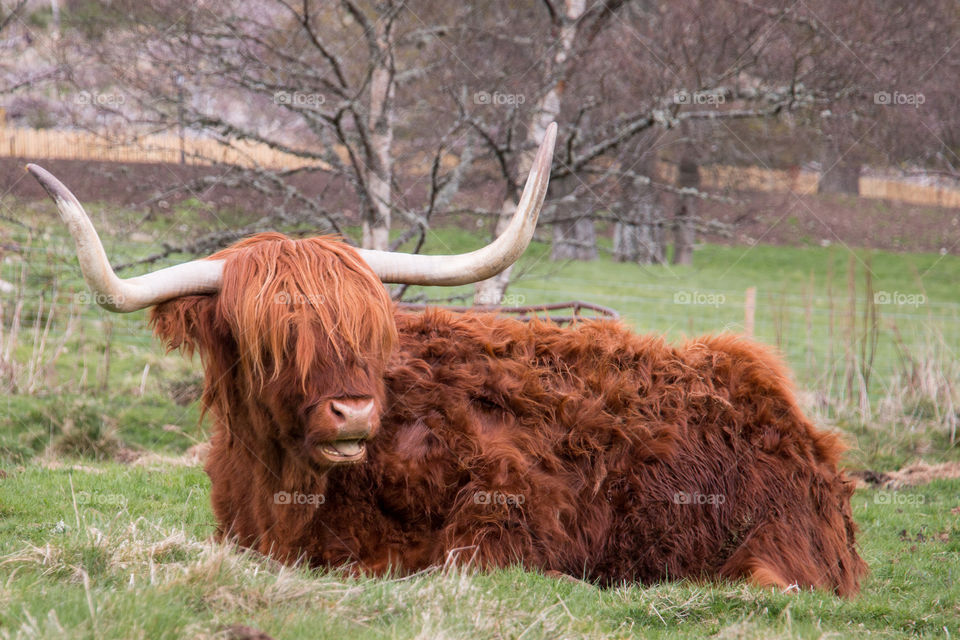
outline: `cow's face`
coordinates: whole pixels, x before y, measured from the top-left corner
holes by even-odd
[[[315,469],[362,461],[368,440],[376,435],[384,400],[384,370],[396,339],[392,305],[380,280],[350,247],[335,240],[320,238],[292,240],[278,234],[260,234],[211,257],[225,260],[223,283],[218,295],[186,297],[157,306],[152,316],[156,332],[172,346],[200,350],[206,369],[205,404],[232,427],[242,409],[254,437],[278,442],[289,455],[296,456]]]
[[[258,399],[269,411],[275,423],[281,426],[285,446],[312,466],[320,469],[333,465],[361,462],[365,457],[367,441],[376,435],[384,402],[384,376],[385,362],[375,345],[366,345],[365,350],[345,352],[343,361],[322,356],[319,350],[302,386],[282,377],[266,384]]]

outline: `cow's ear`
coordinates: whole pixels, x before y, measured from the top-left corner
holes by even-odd
[[[222,325],[218,320],[216,311],[217,296],[209,295],[198,295],[176,298],[156,306],[151,310],[150,321],[155,335],[163,340],[169,350],[178,349],[189,355],[198,349],[203,356],[213,345],[223,342]]]

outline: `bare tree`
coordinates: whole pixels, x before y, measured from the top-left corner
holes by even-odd
[[[422,229],[436,205],[448,202],[450,193],[442,193],[458,173],[427,172],[429,194],[417,211],[400,205],[395,194],[402,187],[394,169],[404,154],[416,155],[416,144],[399,151],[394,144],[399,83],[418,80],[436,60],[421,62],[413,56],[420,22],[406,18],[405,2],[395,0],[367,3],[351,0],[329,3],[310,0],[295,4],[280,0],[260,4],[226,1],[189,5],[161,0],[141,4],[130,1],[127,11],[137,28],[114,27],[110,38],[82,51],[83,61],[94,61],[96,72],[124,93],[123,105],[109,115],[125,124],[156,132],[181,127],[192,135],[212,135],[242,152],[249,141],[297,158],[301,166],[284,170],[242,162],[227,167],[220,158],[197,158],[218,161],[224,171],[177,187],[197,193],[214,185],[244,185],[276,197],[280,205],[251,227],[171,248],[167,251],[202,250],[258,229],[297,224],[344,233],[350,215],[305,194],[298,186],[306,175],[322,176],[326,184],[352,187],[362,226],[361,245],[387,250],[392,219],[398,211],[409,222]],[[463,121],[449,117],[428,135],[437,168]],[[96,77],[74,58],[72,79],[78,89],[89,89]]]
[[[23,10],[27,4],[27,0],[13,0],[11,7],[5,6],[7,3],[0,5],[0,34],[2,34],[14,21],[18,19]]]
[[[201,251],[251,231],[283,225],[344,232],[359,222],[364,246],[421,248],[435,217],[448,213],[481,215],[495,234],[515,204],[520,180],[548,121],[562,124],[545,221],[552,224],[554,258],[590,258],[596,255],[594,219],[612,220],[618,260],[662,262],[672,236],[678,258],[689,259],[694,231],[710,223],[697,216],[699,199],[721,197],[701,191],[695,168],[716,161],[773,164],[785,151],[757,132],[756,122],[778,123],[788,115],[796,139],[790,150],[795,162],[815,159],[830,132],[837,161],[863,163],[890,149],[890,159],[912,158],[951,171],[958,128],[940,126],[938,115],[919,110],[922,128],[937,132],[937,148],[911,143],[907,114],[874,103],[874,95],[910,78],[897,47],[907,47],[932,68],[957,69],[947,45],[957,29],[946,0],[939,0],[914,11],[872,11],[872,0],[855,3],[857,11],[829,0],[754,2],[750,0],[647,2],[639,0],[547,0],[525,3],[498,1],[472,6],[429,0],[270,1],[255,4],[222,0],[187,6],[170,0],[115,0],[118,18],[109,35],[84,48],[65,37],[64,55],[78,90],[109,82],[130,99],[97,117],[99,125],[116,121],[154,132],[182,127],[190,135],[213,135],[240,150],[250,140],[299,158],[300,167],[285,170],[238,163],[177,188],[200,191],[214,184],[250,186],[274,197],[278,205],[249,227],[163,249]],[[487,303],[501,300],[510,272],[476,287],[475,300]],[[658,164],[679,165],[680,183],[672,183],[659,173]],[[327,186],[322,200],[300,189],[306,180]],[[485,210],[477,195],[493,192],[501,206]],[[944,110],[951,100],[930,90],[928,104]],[[897,143],[879,136],[878,121],[897,125],[883,132]],[[670,200],[681,205],[665,213]]]
[[[392,156],[395,78],[393,28],[397,13],[402,9],[402,4],[389,0],[377,5],[377,21],[371,26],[362,11],[351,2],[344,4],[363,26],[365,33],[374,33],[370,43],[370,55],[371,65],[368,116],[368,126],[371,147],[367,172],[368,198],[369,206],[363,221],[363,246],[383,250],[388,249],[391,217]]]
[[[795,50],[805,38],[811,55],[805,64],[816,83],[830,89],[829,99],[812,102],[796,112],[797,118],[784,137],[757,139],[744,127],[731,127],[742,147],[750,146],[743,161],[775,165],[788,156],[792,162],[817,161],[821,169],[820,191],[856,193],[862,165],[910,166],[914,170],[937,170],[949,173],[955,158],[959,119],[949,88],[960,82],[960,63],[952,52],[960,36],[960,22],[956,18],[956,4],[947,0],[936,0],[919,4],[900,2],[806,3],[801,7],[788,4],[771,4],[740,0],[742,7],[790,26],[793,32],[792,45]]]
[[[531,109],[524,145],[525,149],[521,152],[518,170],[519,175],[525,174],[531,162],[536,143],[542,136],[550,122],[559,118],[563,94],[566,84],[566,77],[573,65],[575,42],[583,25],[596,23],[581,21],[586,11],[586,0],[564,0],[562,12],[548,0],[544,3],[556,34],[555,52],[549,65],[545,65],[540,80],[544,90]],[[475,285],[474,303],[483,305],[499,304],[510,280],[512,265],[496,276]],[[509,221],[513,211],[518,180],[513,179],[513,185],[502,205],[495,231],[498,235]],[[598,10],[609,15],[616,11],[621,2],[600,2]],[[587,224],[592,225],[592,221],[587,217]]]

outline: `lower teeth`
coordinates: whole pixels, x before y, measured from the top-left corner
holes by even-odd
[[[332,444],[325,447],[326,451],[338,457],[353,457],[359,454],[363,451],[363,444],[359,442],[351,442],[347,443],[343,443],[338,446]]]

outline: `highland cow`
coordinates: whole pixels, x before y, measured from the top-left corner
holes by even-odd
[[[817,587],[850,597],[867,569],[857,552],[850,503],[853,486],[836,467],[843,449],[837,436],[816,429],[798,408],[784,365],[766,348],[736,336],[705,337],[672,347],[658,337],[634,334],[617,321],[589,321],[565,329],[537,319],[528,323],[487,313],[403,312],[393,305],[382,283],[458,284],[488,277],[514,261],[529,241],[546,188],[556,128],[550,127],[511,225],[491,246],[463,256],[433,258],[357,250],[335,238],[292,239],[272,232],[251,237],[208,258],[129,280],[117,279],[79,202],[55,178],[38,167],[29,167],[51,194],[75,238],[84,275],[103,306],[119,312],[152,306],[151,323],[169,347],[200,353],[205,369],[203,405],[215,422],[207,468],[220,535],[285,561],[375,573],[410,573],[450,561],[485,568],[519,565],[608,585],[674,579],[744,579],[759,585]]]

